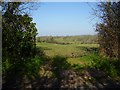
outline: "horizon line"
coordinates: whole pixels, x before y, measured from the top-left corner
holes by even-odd
[[[50,36],[54,37],[58,36],[59,37],[72,36],[94,36],[98,34],[85,34],[83,35],[40,35],[35,37],[50,37]]]

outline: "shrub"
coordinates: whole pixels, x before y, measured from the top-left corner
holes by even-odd
[[[24,66],[23,74],[24,72],[29,78],[33,77],[37,77],[38,75],[38,73],[42,64],[43,61],[41,57],[37,56],[34,57],[36,58],[33,58],[25,63]]]
[[[60,71],[66,69],[70,68],[70,64],[67,62],[67,58],[59,56],[55,56],[53,59],[52,64],[53,71],[55,74],[55,75],[59,77],[60,73]]]
[[[93,54],[92,56],[91,54],[91,59],[93,62],[92,63],[92,67],[93,67],[106,72],[109,76],[114,77],[118,76],[118,70],[116,69],[114,63],[113,65],[113,61],[112,63],[109,58],[100,56],[97,54]]]

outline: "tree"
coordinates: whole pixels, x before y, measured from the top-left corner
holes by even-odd
[[[119,47],[120,43],[119,38],[120,40],[120,2],[103,2],[98,5],[99,10],[97,11],[99,11],[99,15],[98,15],[101,21],[101,22],[97,24],[96,29],[98,32],[99,37],[100,51],[101,53],[109,57],[115,57],[120,58],[119,51]]]
[[[3,71],[3,75],[7,77],[5,78],[9,78],[9,76],[13,76],[13,78],[18,75],[22,77],[23,76],[28,73],[32,72],[34,70],[29,70],[31,67],[34,68],[33,66],[34,64],[38,64],[36,65],[39,66],[39,63],[34,63],[37,61],[32,59],[35,57],[36,53],[35,54],[36,48],[36,35],[37,30],[35,26],[35,23],[32,22],[32,18],[30,17],[28,13],[25,13],[25,10],[22,6],[26,5],[26,2],[25,4],[21,2],[3,2],[2,5],[3,9],[2,10],[2,59],[3,64],[2,65]],[[40,67],[35,67],[34,71]],[[31,65],[32,63],[33,65]],[[35,74],[34,72],[33,74]]]

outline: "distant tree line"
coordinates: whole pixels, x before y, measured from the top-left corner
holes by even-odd
[[[97,44],[98,42],[97,43],[98,40],[97,35],[82,35],[80,36],[45,36],[37,37],[37,42],[45,42],[50,43],[63,44],[75,44],[73,43],[82,44]]]

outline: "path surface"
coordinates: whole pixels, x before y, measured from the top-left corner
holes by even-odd
[[[107,89],[120,89],[120,82],[112,80],[112,79],[104,74],[104,72],[95,70],[93,69],[87,69],[89,70],[85,70],[83,74],[82,72],[81,74],[77,72],[70,70],[64,70],[62,71],[60,76],[60,80],[59,80],[56,78],[44,78],[43,82],[42,80],[40,81],[39,79],[35,84],[34,82],[33,87],[37,90],[38,90],[42,87],[43,88],[57,88],[62,89],[64,88],[70,90],[68,89],[85,90],[92,90]],[[44,83],[44,85],[42,84],[39,83]]]
[[[120,81],[115,81],[110,78],[111,77],[106,76],[106,74],[104,72],[93,69],[88,69],[84,70],[84,72],[80,73],[79,73],[72,70],[65,70],[61,71],[60,76],[59,78],[48,78],[47,76],[42,78],[37,78],[36,80],[32,81],[30,81],[26,79],[26,83],[22,84],[21,86],[17,84],[14,84],[13,87],[11,82],[11,85],[4,84],[3,86],[3,90],[5,89],[12,88],[17,88],[17,90],[21,90],[21,87],[24,90],[26,90],[26,88],[30,88],[34,90],[39,90],[49,88],[47,89],[52,88],[54,90],[58,89],[61,90],[64,88],[70,90],[70,89],[81,90],[107,90],[105,89],[109,90],[111,89],[116,90],[116,89],[120,90]]]

